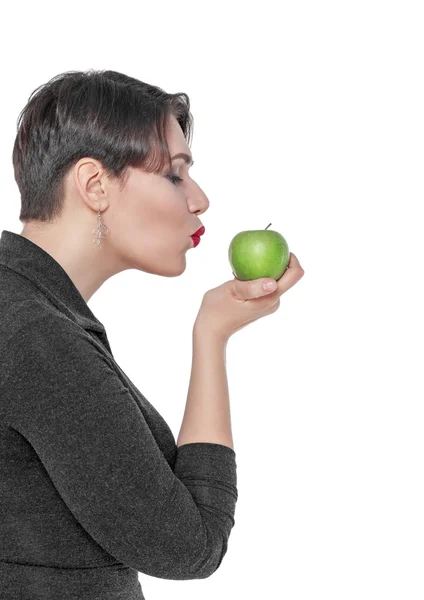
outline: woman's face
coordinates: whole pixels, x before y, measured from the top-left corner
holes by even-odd
[[[161,174],[148,173],[138,168],[131,168],[122,191],[116,187],[116,196],[102,215],[102,221],[109,229],[106,239],[101,242],[113,248],[122,263],[128,268],[135,268],[147,272],[171,277],[181,274],[185,269],[185,252],[194,246],[190,236],[201,227],[202,223],[198,216],[208,209],[209,203],[207,196],[200,187],[189,175],[190,164],[186,164],[182,157],[173,160],[171,170],[166,166]],[[185,153],[191,158],[191,152],[187,144],[180,126],[174,116],[170,118],[167,130],[167,139],[171,157],[180,153]],[[179,176],[183,181],[174,183],[167,177],[170,175]]]

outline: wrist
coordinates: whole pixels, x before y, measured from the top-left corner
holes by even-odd
[[[223,334],[218,331],[211,326],[210,323],[202,321],[203,320],[197,318],[194,324],[193,329],[193,340],[200,341],[206,341],[210,343],[221,345],[225,347],[228,342],[229,336]]]

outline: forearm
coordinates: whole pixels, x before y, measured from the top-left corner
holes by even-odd
[[[229,394],[226,367],[226,354],[227,340],[220,339],[204,329],[198,328],[194,325],[192,339],[193,348],[192,355],[192,366],[187,399],[184,415],[177,442],[177,447],[186,444],[196,442],[210,442],[225,445],[233,449]]]

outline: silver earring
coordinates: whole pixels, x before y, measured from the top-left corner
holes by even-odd
[[[98,223],[97,228],[93,229],[92,233],[93,233],[95,237],[94,237],[92,241],[97,244],[99,248],[102,248],[102,244],[101,239],[105,239],[107,234],[108,234],[108,227],[101,223],[101,214],[100,210],[101,208],[101,204],[98,213]]]

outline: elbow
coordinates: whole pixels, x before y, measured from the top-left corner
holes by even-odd
[[[191,566],[190,571],[190,579],[205,579],[213,575],[219,568],[228,549],[228,542],[229,534],[222,533],[217,527],[211,528],[208,521],[204,522],[205,540],[205,544],[203,552],[194,565]]]
[[[221,564],[228,547],[228,535],[222,531],[217,524],[204,518],[202,522],[201,532],[196,538],[184,536],[176,536],[174,531],[168,538],[161,535],[159,540],[151,537],[149,543],[143,544],[145,549],[149,548],[148,554],[144,554],[137,560],[128,565],[149,576],[171,580],[183,580],[206,579],[215,573]]]

